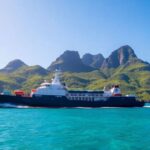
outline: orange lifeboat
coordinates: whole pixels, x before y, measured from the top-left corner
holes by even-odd
[[[16,96],[24,96],[25,94],[26,93],[22,90],[15,90],[14,93]]]

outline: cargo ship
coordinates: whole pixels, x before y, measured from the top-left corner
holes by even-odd
[[[60,80],[61,73],[58,69],[55,72],[54,78],[53,78],[51,83],[47,82],[46,80],[36,89],[31,90],[31,94],[27,96],[28,95],[25,95],[24,91],[18,90],[15,91],[13,95],[12,95],[8,92],[2,92],[0,95],[0,107],[22,106],[37,107],[61,108],[64,107],[70,108],[75,107],[90,107],[94,108],[101,107],[140,107],[144,106],[144,102],[142,101],[137,100],[136,96],[131,95],[127,95],[123,96],[120,89],[118,85],[114,85],[110,90],[95,91],[91,90],[68,90],[68,89],[65,84],[62,84]]]

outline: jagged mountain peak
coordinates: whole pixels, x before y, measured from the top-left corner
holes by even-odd
[[[68,60],[69,62],[72,61],[79,61],[80,59],[80,57],[78,51],[71,50],[68,50],[64,51],[65,52],[61,55],[59,55],[61,56],[57,58],[60,59],[67,63]]]
[[[85,53],[87,54],[84,54],[82,58],[82,62],[86,65],[90,66],[94,68],[100,68],[105,58],[104,58],[102,54],[99,54],[93,55],[89,53]]]
[[[105,60],[102,65],[102,68],[116,68],[120,66],[120,65],[124,65],[125,64],[129,61],[133,60],[134,59],[138,59],[134,51],[129,45],[124,45],[126,46],[123,46],[112,52],[110,56],[106,59]]]
[[[80,56],[78,52],[79,51],[67,50],[61,55],[53,62],[52,63],[48,68],[49,71],[54,71],[56,69],[61,69],[62,71],[77,72],[82,72],[91,71],[94,69],[91,67],[87,66],[84,64],[83,63],[80,58]]]

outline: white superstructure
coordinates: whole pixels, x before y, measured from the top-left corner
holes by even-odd
[[[108,97],[113,96],[121,96],[122,94],[121,93],[121,89],[120,91],[119,85],[114,85],[110,90],[106,90],[105,86],[104,88],[103,92],[104,90],[104,95],[102,95]]]
[[[40,84],[42,85],[36,89],[34,93],[31,93],[31,97],[33,95],[50,95],[61,96],[65,96],[67,93],[66,87],[65,86],[61,84],[60,79],[60,72],[61,71],[57,70],[56,69],[55,74],[54,78],[53,78],[51,83],[50,83],[45,80],[44,83]]]

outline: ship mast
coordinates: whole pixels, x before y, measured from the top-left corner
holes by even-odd
[[[56,85],[61,85],[60,79],[61,71],[60,70],[56,70],[55,73],[53,80],[52,78],[52,83],[50,84],[55,85],[58,84]]]

